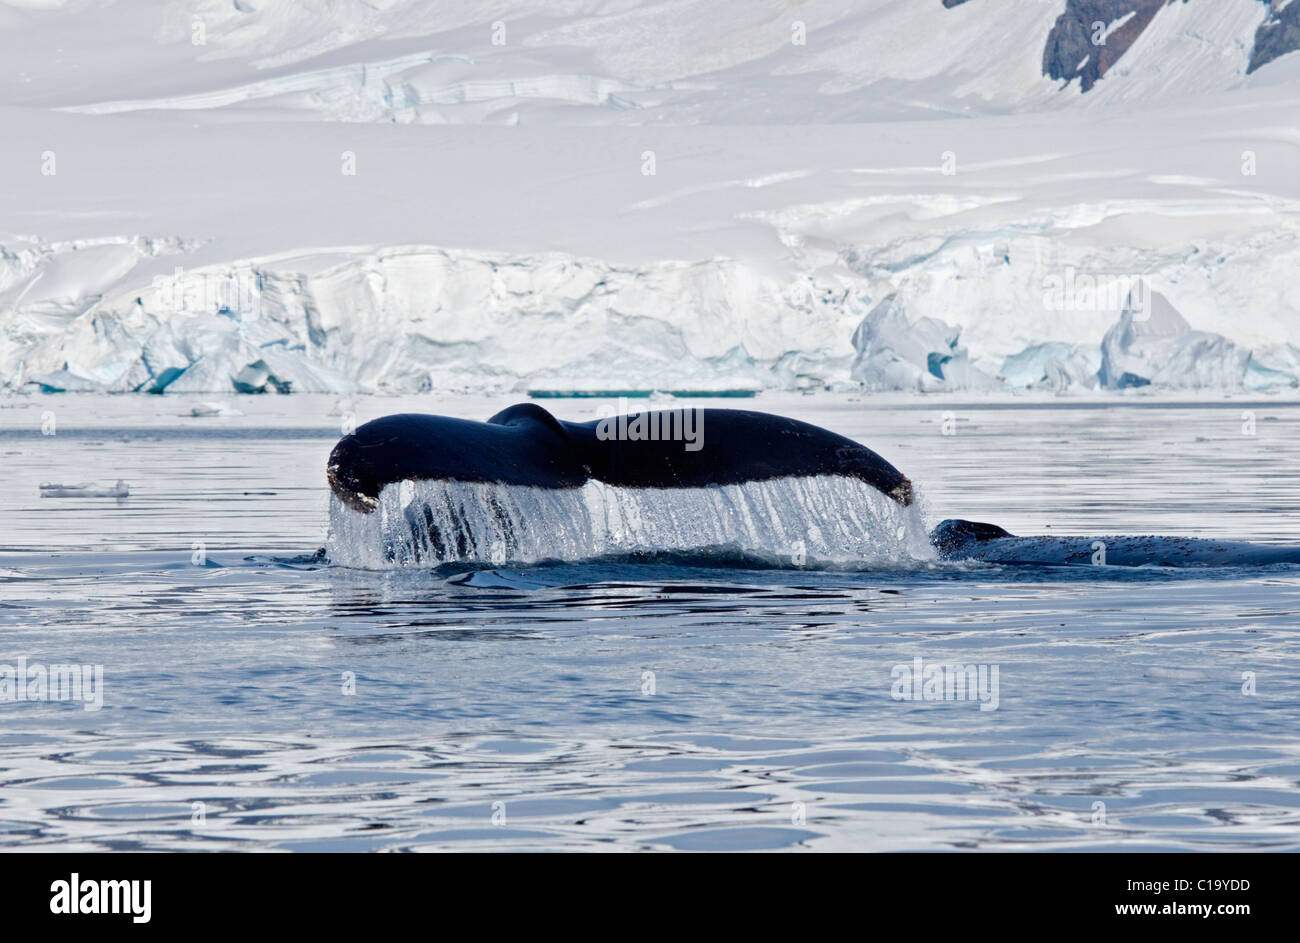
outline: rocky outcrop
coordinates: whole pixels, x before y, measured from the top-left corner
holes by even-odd
[[[1300,3],[1293,0],[1285,4],[1279,0],[1272,0],[1270,17],[1257,30],[1247,72],[1252,72],[1283,55],[1300,50]]]
[[[1164,5],[1178,0],[1067,0],[1066,10],[1057,20],[1047,38],[1043,55],[1042,72],[1052,78],[1069,82],[1078,77],[1082,92],[1087,92],[1130,47]]]
[[[1081,92],[1087,92],[1126,53],[1163,7],[1173,3],[1210,3],[1224,0],[1067,0],[1065,11],[1060,15],[1046,38],[1042,61],[1042,74],[1069,83],[1078,78]],[[1245,70],[1248,74],[1284,55],[1300,50],[1300,3],[1295,0],[1256,0],[1269,7],[1269,16],[1258,28]],[[942,0],[944,7],[953,8],[970,0]]]

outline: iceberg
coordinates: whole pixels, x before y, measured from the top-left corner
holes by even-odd
[[[1118,390],[1151,385],[1169,389],[1217,389],[1230,390],[1243,388],[1250,352],[1218,334],[1194,330],[1163,294],[1150,290],[1143,293],[1130,293],[1118,320],[1107,332],[1102,342],[1102,360],[1098,375],[1101,387]]]
[[[1244,381],[1245,389],[1254,392],[1270,391],[1300,386],[1300,347],[1287,343],[1268,345],[1252,350]]]
[[[1021,352],[1007,357],[999,375],[1011,389],[1065,391],[1075,386],[1089,389],[1097,387],[1100,350],[1059,342],[1047,342],[1030,346]]]
[[[960,329],[934,318],[923,317],[914,322],[910,322],[896,291],[887,296],[868,313],[853,335],[852,343],[857,355],[851,367],[851,377],[871,390],[896,390],[926,392],[953,390],[988,390],[1000,388],[1001,384],[972,365],[966,351],[958,344]]]

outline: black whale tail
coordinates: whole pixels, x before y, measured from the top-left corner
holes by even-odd
[[[794,419],[743,410],[682,408],[610,417],[583,423],[563,422],[535,404],[520,404],[479,422],[425,415],[392,415],[365,424],[336,444],[326,470],[337,504],[331,508],[330,557],[343,566],[377,567],[474,562],[573,560],[664,553],[753,553],[764,560],[856,561],[911,558],[920,517],[902,510],[912,503],[911,482],[883,458],[852,440]]]
[[[363,512],[375,511],[383,487],[401,481],[456,481],[561,489],[579,488],[592,479],[613,486],[641,489],[697,488],[804,477],[837,476],[861,480],[905,508],[914,501],[911,481],[879,455],[852,440],[805,422],[753,411],[691,408],[634,414],[581,423],[561,422],[537,404],[523,403],[502,410],[485,423],[429,415],[401,414],[368,422],[337,443],[326,466],[330,489],[348,506]]]
[[[327,481],[332,492],[351,508],[364,512],[374,511],[378,505],[378,495],[383,486],[376,480],[364,458],[364,447],[361,440],[354,434],[349,434],[339,441],[332,451],[327,462],[326,473]]]

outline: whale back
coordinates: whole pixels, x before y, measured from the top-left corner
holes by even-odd
[[[931,531],[930,542],[943,559],[973,560],[1004,565],[1144,567],[1221,567],[1291,565],[1300,564],[1300,547],[1190,537],[1113,535],[1097,536],[1016,536],[995,525],[962,520],[944,520]]]

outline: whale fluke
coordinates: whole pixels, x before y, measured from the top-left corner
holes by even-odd
[[[611,486],[636,489],[701,488],[787,478],[835,476],[862,480],[905,508],[913,502],[912,487],[908,478],[873,451],[848,438],[799,420],[747,410],[686,408],[631,414],[580,423],[562,422],[534,403],[511,406],[483,422],[420,414],[399,414],[368,422],[340,440],[328,458],[327,477],[332,491],[353,510],[373,512],[384,487],[401,481],[439,481],[504,484],[555,489],[578,489],[592,479]]]

